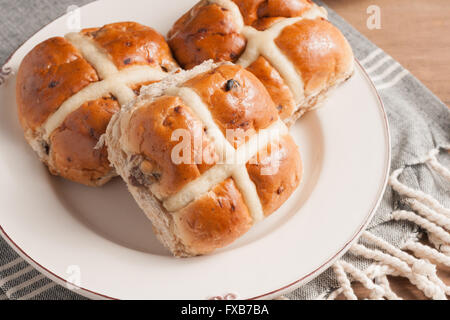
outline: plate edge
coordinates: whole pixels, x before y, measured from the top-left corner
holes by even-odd
[[[248,300],[269,299],[280,295],[289,291],[290,292],[313,280],[329,267],[349,250],[351,245],[357,241],[362,233],[368,226],[379,206],[387,188],[391,164],[391,138],[387,114],[384,104],[375,86],[367,73],[357,59],[355,58],[356,63],[371,87],[378,100],[384,122],[387,145],[387,154],[386,169],[383,186],[380,190],[377,201],[360,228],[344,246],[341,250],[334,255],[315,270],[299,279],[276,290],[247,299]],[[32,258],[18,246],[15,243],[8,235],[0,223],[0,234],[15,252],[36,269],[59,285],[66,287],[69,285],[75,289],[70,290],[87,298],[96,299],[119,300],[118,298],[114,298],[76,285],[69,282],[60,276],[47,269]],[[65,16],[66,12],[35,32],[12,52],[1,67],[2,69],[8,65],[18,51],[33,37],[55,21]],[[83,6],[83,8],[101,1],[97,0]]]

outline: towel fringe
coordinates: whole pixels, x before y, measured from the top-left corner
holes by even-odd
[[[439,213],[443,214],[448,217],[450,217],[450,209],[446,208],[438,201],[430,195],[418,190],[413,189],[401,183],[398,179],[399,175],[404,171],[404,167],[399,169],[395,170],[389,179],[389,183],[391,186],[399,195],[414,199],[415,199],[428,206],[435,211]]]
[[[431,151],[428,156],[425,160],[425,163],[429,165],[430,169],[431,168],[438,173],[447,180],[450,181],[450,170],[445,167],[438,161],[436,157],[440,150],[440,148],[436,148]],[[449,151],[450,149],[450,148],[444,147],[442,149]]]
[[[6,82],[7,78],[13,74],[13,72],[12,68],[8,66],[6,64],[0,67],[0,86],[2,85]]]
[[[385,240],[368,231],[363,232],[361,237],[365,242],[353,244],[348,253],[374,261],[370,266],[363,270],[348,262],[341,259],[332,266],[338,283],[338,287],[317,297],[317,299],[333,300],[342,295],[347,299],[354,300],[358,299],[351,285],[352,281],[359,282],[370,291],[369,299],[381,299],[398,300],[402,299],[391,289],[388,276],[402,277],[407,279],[427,297],[431,299],[446,300],[450,293],[450,286],[447,286],[437,274],[437,264],[450,268],[450,210],[433,197],[419,190],[412,189],[399,181],[400,174],[404,171],[404,167],[394,171],[389,179],[389,183],[398,194],[405,198],[404,203],[409,206],[411,210],[397,210],[392,212],[392,219],[412,222],[422,229],[427,235],[432,247],[418,242],[418,239],[410,239],[399,249]],[[440,149],[450,150],[449,147],[433,149],[422,162],[444,178],[450,181],[450,170],[439,163],[436,157]],[[365,244],[374,246],[369,249]]]
[[[342,261],[338,261],[332,267],[343,294],[349,300],[358,300],[357,296],[356,296],[352,287],[351,284],[350,280],[346,274],[346,273],[342,264]]]
[[[434,223],[439,226],[444,228],[448,231],[450,231],[450,219],[443,215],[439,214],[432,209],[429,208],[417,200],[413,199],[409,199],[405,200],[406,205],[407,204],[415,211],[420,215],[422,216],[431,222]]]

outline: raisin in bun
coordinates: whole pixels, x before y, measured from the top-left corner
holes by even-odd
[[[171,55],[170,50],[162,35],[150,28],[133,22],[124,22],[107,25],[103,27],[83,30],[79,33],[72,33],[62,37],[51,38],[37,45],[24,59],[18,72],[16,92],[19,118],[27,140],[53,174],[90,186],[99,186],[105,183],[115,175],[107,158],[106,148],[95,149],[99,138],[105,131],[112,115],[120,109],[120,105],[132,101],[142,85],[158,81],[177,66]]]
[[[308,0],[202,0],[176,22],[168,35],[168,42],[179,64],[184,68],[191,68],[209,59],[216,61],[229,61],[244,66],[263,82],[277,106],[281,118],[290,124],[307,111],[317,106],[326,96],[328,92],[349,78],[353,74],[354,60],[352,49],[342,33],[327,20],[327,11]]]
[[[125,181],[134,198],[154,225],[155,232],[164,245],[168,247],[175,256],[182,257],[206,254],[230,244],[249,230],[253,225],[279,208],[299,185],[302,175],[302,165],[299,152],[284,122],[280,120],[277,108],[263,84],[251,73],[240,67],[227,62],[217,65],[206,62],[196,68],[173,75],[158,83],[143,88],[139,97],[112,117],[105,136],[110,161]],[[181,154],[184,160],[177,159]],[[180,132],[185,134],[180,138]]]

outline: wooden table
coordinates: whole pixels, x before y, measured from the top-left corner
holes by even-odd
[[[323,0],[327,5],[333,9],[369,39],[383,49],[406,68],[421,81],[445,103],[450,107],[450,0],[445,0]],[[366,11],[370,5],[378,5],[381,10],[381,29],[368,30],[367,21],[369,15]]]
[[[450,107],[450,0],[323,0],[327,5],[333,9],[369,39],[398,61],[421,81],[445,103]],[[393,290],[406,299],[425,299],[424,295],[405,279],[399,278],[392,278],[391,285]],[[372,5],[379,5],[381,16],[381,28],[370,30],[367,26],[368,15],[367,8]],[[360,284],[353,284],[358,297],[368,297],[367,291]],[[440,274],[446,283],[450,285],[450,270],[440,270]]]

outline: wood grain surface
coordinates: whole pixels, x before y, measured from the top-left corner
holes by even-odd
[[[333,9],[369,39],[398,61],[422,82],[448,106],[450,106],[450,0],[327,0],[323,1]],[[405,299],[426,299],[424,295],[405,278],[390,278],[392,289],[400,296]],[[368,15],[367,8],[372,5],[380,6],[381,20],[381,28],[370,30],[367,26]],[[368,298],[368,291],[357,282],[354,286],[358,298]],[[450,285],[450,270],[441,268],[438,273],[447,285]]]
[[[323,0],[327,5],[333,9],[369,39],[384,50],[399,62],[421,81],[448,106],[450,106],[450,0],[445,0]],[[370,5],[378,5],[381,10],[381,29],[368,30],[367,21],[369,16],[366,11]]]

